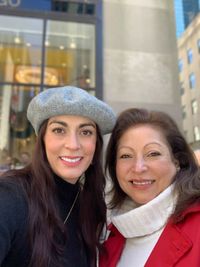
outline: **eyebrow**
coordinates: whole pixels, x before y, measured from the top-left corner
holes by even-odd
[[[95,123],[89,122],[87,123],[81,123],[79,126],[79,128],[81,128],[89,126],[94,127],[92,128],[96,129],[96,127]],[[68,125],[67,123],[63,121],[53,120],[49,123],[49,125],[54,124],[54,123],[59,124],[65,127],[69,126]]]
[[[159,145],[157,146],[162,147],[162,145],[161,144],[156,142],[151,142],[153,143],[149,143],[144,146],[144,148],[145,148],[151,145]],[[118,150],[123,149],[129,149],[133,150],[133,148],[129,146],[125,145],[126,146],[120,146],[119,145]]]
[[[156,145],[161,146],[163,145],[157,142],[152,142],[147,144],[146,143],[145,147],[152,145]]]

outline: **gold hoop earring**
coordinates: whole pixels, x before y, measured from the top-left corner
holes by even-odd
[[[177,172],[181,171],[180,170],[180,166],[177,166],[176,169]]]

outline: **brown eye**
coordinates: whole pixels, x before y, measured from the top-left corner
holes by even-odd
[[[149,157],[155,157],[161,155],[160,152],[154,151],[156,152],[152,152],[147,155]]]
[[[64,130],[62,128],[58,127],[56,128],[55,128],[51,131],[54,133],[59,134],[64,133]]]
[[[131,156],[127,154],[124,154],[119,157],[125,159],[126,158],[130,158]]]
[[[83,130],[81,133],[82,135],[89,136],[93,134],[94,133],[90,130]]]

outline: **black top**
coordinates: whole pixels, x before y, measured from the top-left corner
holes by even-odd
[[[28,205],[26,196],[22,189],[13,178],[12,182],[11,180],[0,179],[0,267],[27,267],[30,259],[30,251],[27,238],[27,229]],[[78,201],[77,201],[66,223],[67,237],[67,244],[66,244],[63,258],[64,262],[63,267],[89,267],[87,256],[87,251],[81,236],[78,217],[79,209]],[[74,185],[69,183],[58,177],[55,177],[58,200],[58,207],[59,207],[62,220],[64,221],[73,203],[79,189],[78,183]]]

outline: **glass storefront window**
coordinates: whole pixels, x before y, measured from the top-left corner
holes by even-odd
[[[62,12],[69,13],[67,14],[91,15],[91,16],[95,14],[95,9],[97,2],[97,0],[66,0],[14,0],[0,0],[0,8],[11,8],[19,10],[25,10],[25,11],[29,10],[42,11],[40,10],[49,11],[53,11],[61,13]]]
[[[19,86],[3,85],[5,86],[0,87],[0,137],[0,171],[11,168],[20,168],[24,163],[24,155],[28,160],[28,154],[31,158],[32,149],[35,141],[35,135],[33,129],[28,121],[27,122],[26,113],[28,104],[33,96],[35,96],[39,91],[39,87]]]
[[[41,65],[42,37],[43,21],[38,19],[21,18],[17,17],[9,16],[0,16],[0,82],[11,82],[27,84],[40,84],[41,82],[40,71]]]
[[[89,91],[90,93],[95,95],[96,82],[95,41],[95,24],[75,22],[61,21],[13,16],[0,15],[0,173],[11,168],[20,168],[30,160],[35,141],[35,136],[34,131],[26,117],[27,107],[31,99],[42,90],[57,86],[70,85],[78,86]]]
[[[85,89],[94,89],[95,85],[95,30],[94,25],[85,24],[81,23],[63,22],[57,21],[47,21],[47,30],[45,44],[46,51],[45,58],[45,73],[48,84],[46,82],[45,85],[54,85],[61,84],[59,85],[69,84],[79,86]]]

